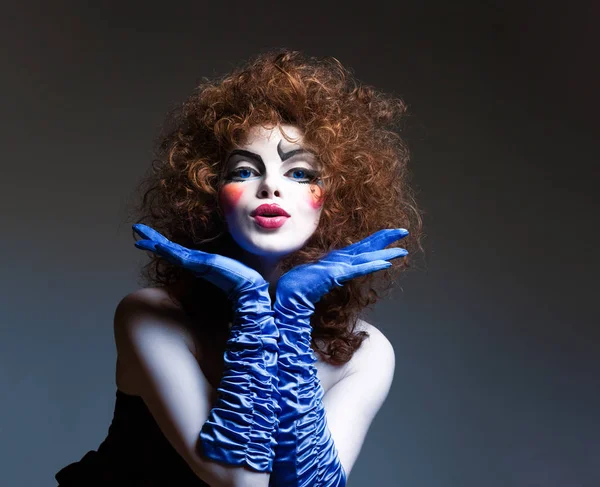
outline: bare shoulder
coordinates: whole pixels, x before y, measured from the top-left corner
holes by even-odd
[[[357,331],[366,331],[368,335],[354,354],[350,362],[349,373],[359,372],[377,370],[382,372],[389,371],[393,372],[395,365],[395,356],[393,347],[390,341],[380,329],[373,325],[359,318],[356,327]]]
[[[177,303],[171,299],[165,288],[157,287],[144,287],[136,290],[126,295],[122,301],[128,300],[135,301],[141,301],[150,304],[159,306],[175,308],[180,307]]]
[[[182,307],[170,297],[166,289],[157,287],[146,287],[133,291],[122,298],[115,311],[114,323],[115,331],[115,337],[118,341],[118,335],[124,331],[122,328],[140,326],[138,318],[143,319],[144,327],[148,329],[160,329],[166,333],[184,340],[191,352],[196,356],[196,341],[192,329],[192,323]]]
[[[349,475],[358,456],[371,424],[387,397],[392,385],[394,370],[394,354],[392,344],[378,328],[363,320],[359,320],[356,327],[360,331],[366,331],[369,335],[355,352],[350,361],[352,370],[323,396],[323,404],[326,410],[328,426],[334,441],[339,458],[347,475]]]

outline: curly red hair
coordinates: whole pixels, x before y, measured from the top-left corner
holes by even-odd
[[[203,79],[188,99],[170,114],[158,141],[157,156],[151,171],[138,187],[144,195],[136,210],[139,223],[147,224],[172,240],[186,247],[236,257],[239,249],[227,231],[224,217],[219,207],[218,194],[225,157],[231,149],[242,144],[250,128],[256,125],[290,124],[302,130],[305,144],[316,153],[322,166],[324,199],[319,227],[303,247],[280,262],[283,273],[297,265],[318,260],[331,250],[342,248],[385,228],[406,228],[411,235],[391,245],[406,248],[410,253],[407,257],[393,260],[390,268],[352,280],[334,289],[318,302],[312,320],[313,349],[334,366],[347,363],[368,334],[355,328],[361,311],[377,302],[392,286],[401,271],[409,267],[414,251],[421,250],[422,218],[409,183],[409,151],[399,132],[407,110],[403,101],[361,84],[337,59],[309,57],[297,51],[277,50],[261,54],[228,75],[216,80]],[[192,317],[210,323],[213,329],[223,332],[232,316],[231,304],[218,288],[153,254],[142,272],[146,285],[163,285]]]

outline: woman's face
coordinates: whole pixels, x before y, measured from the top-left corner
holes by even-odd
[[[240,247],[252,254],[271,257],[282,257],[301,248],[317,228],[322,208],[322,200],[318,199],[322,193],[321,182],[314,179],[320,177],[319,164],[314,154],[302,146],[302,132],[294,126],[283,125],[272,128],[252,126],[245,144],[229,153],[225,163],[223,183],[219,192],[219,201],[225,216],[230,234]],[[262,205],[276,205],[284,212],[284,216],[272,217],[273,209],[267,209],[264,217],[254,212]],[[281,130],[290,138],[298,142],[288,142],[283,136]]]

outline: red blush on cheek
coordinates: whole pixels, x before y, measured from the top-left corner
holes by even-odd
[[[219,193],[219,202],[224,213],[229,213],[237,204],[239,200],[243,193],[243,189],[241,184],[229,183],[222,187]]]
[[[309,203],[314,210],[318,209],[322,206],[324,201],[321,197],[323,193],[322,189],[319,185],[315,184],[310,184],[310,194]]]

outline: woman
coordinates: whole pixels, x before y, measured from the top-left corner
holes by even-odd
[[[61,485],[205,485],[218,486],[345,485],[371,423],[389,392],[394,370],[394,350],[382,332],[359,318],[359,313],[379,300],[378,288],[391,288],[396,273],[408,266],[407,249],[420,246],[421,218],[407,180],[408,151],[395,129],[406,109],[402,102],[361,85],[334,58],[316,59],[286,50],[262,54],[228,76],[215,81],[204,81],[172,117],[160,141],[157,162],[146,182],[138,222],[134,229],[142,238],[135,247],[152,252],[145,274],[150,285],[125,296],[116,309],[114,324],[118,354],[116,412],[107,437],[99,448],[55,475]]]

